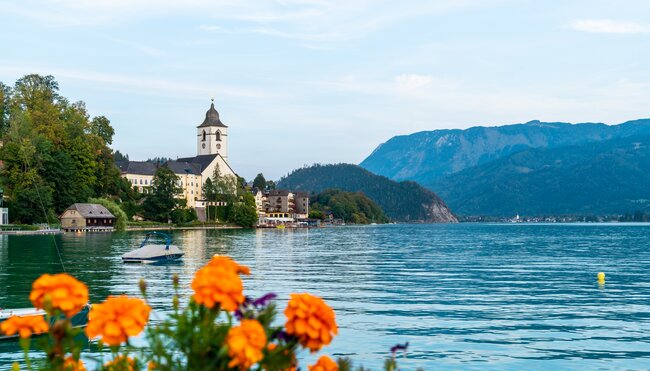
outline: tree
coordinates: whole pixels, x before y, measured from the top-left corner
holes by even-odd
[[[238,181],[237,177],[230,175],[222,175],[219,169],[219,166],[217,165],[213,173],[212,180],[214,186],[214,190],[216,194],[222,198],[221,201],[227,201],[228,196],[236,196],[238,188]]]
[[[256,188],[262,190],[266,189],[266,185],[267,183],[262,173],[259,173],[254,179],[252,186],[254,188]]]
[[[164,222],[172,220],[173,211],[177,208],[183,208],[187,200],[178,198],[182,193],[182,189],[179,185],[179,178],[168,167],[159,167],[155,173],[151,185],[151,192],[145,198],[143,205],[143,211],[146,219]]]
[[[212,220],[210,219],[210,203],[216,201],[217,193],[214,185],[211,178],[208,177],[205,182],[203,186],[202,192],[202,198],[207,202],[206,213],[206,217],[208,221]]]
[[[116,231],[124,231],[126,228],[126,224],[128,219],[127,215],[118,204],[110,200],[102,198],[91,198],[87,201],[90,203],[99,204],[105,207],[109,211],[116,217],[114,227]]]
[[[118,162],[119,161],[129,161],[129,155],[127,154],[123,154],[118,150],[116,150],[113,155],[114,161]]]
[[[9,125],[9,110],[10,112],[9,100],[11,93],[10,88],[6,85],[0,82],[0,136],[5,133]]]
[[[240,226],[248,228],[254,227],[257,224],[258,218],[255,208],[242,202],[234,205],[231,214],[230,221]]]
[[[274,181],[270,180],[268,181],[266,181],[266,189],[268,190],[272,190],[276,189],[276,183]]]
[[[12,90],[0,83],[0,132],[3,145],[0,149],[0,158],[4,165],[0,170],[0,176],[7,200],[13,207],[12,218],[17,222],[27,223],[41,221],[41,217],[32,214],[33,203],[37,201],[52,214],[59,214],[74,202],[86,202],[89,197],[121,196],[125,181],[120,176],[119,170],[115,166],[112,151],[107,145],[112,141],[113,130],[107,118],[99,116],[91,121],[83,102],[71,103],[58,93],[58,84],[52,76],[29,75],[17,80]],[[45,194],[40,200],[34,197],[35,187]]]
[[[105,116],[99,116],[93,118],[90,124],[90,132],[95,135],[103,139],[106,144],[112,144],[112,138],[115,133],[113,128],[111,127],[110,122]]]

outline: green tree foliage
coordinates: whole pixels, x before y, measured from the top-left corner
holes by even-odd
[[[266,189],[268,190],[272,190],[276,189],[276,184],[273,180],[270,180],[266,181]]]
[[[258,220],[258,216],[256,210],[254,206],[252,207],[243,202],[239,202],[234,205],[233,206],[229,220],[233,223],[243,227],[250,228],[256,225]]]
[[[118,150],[116,150],[113,155],[114,160],[115,162],[124,161],[129,161],[129,155],[127,154],[123,154]]]
[[[217,164],[214,171],[212,178],[212,182],[214,186],[214,192],[218,195],[217,198],[218,201],[228,201],[231,196],[237,195],[238,189],[242,189],[238,183],[238,178],[234,176],[230,175],[222,175]]]
[[[127,215],[118,204],[110,200],[103,198],[91,198],[87,201],[90,203],[99,204],[103,206],[113,214],[116,218],[114,226],[115,230],[120,231],[125,231],[128,218]]]
[[[145,161],[148,162],[160,165],[164,164],[167,162],[172,160],[171,158],[163,157],[153,157],[155,158],[150,158]]]
[[[114,129],[111,127],[110,122],[105,116],[99,116],[92,119],[90,125],[90,132],[98,137],[103,139],[106,144],[112,144],[112,140],[114,133]]]
[[[463,215],[502,216],[512,217],[517,214],[530,216],[587,215],[603,215],[620,214],[634,210],[650,209],[650,135],[636,135],[625,138],[564,147],[527,149],[491,162],[469,168],[443,178],[432,185],[454,210]]]
[[[230,175],[222,175],[218,166],[216,166],[212,178],[206,180],[203,187],[203,197],[207,200],[213,201],[226,202],[226,206],[221,206],[214,208],[215,210],[209,214],[214,216],[216,220],[227,221],[245,227],[252,227],[256,225],[258,220],[254,196],[245,190],[245,181],[243,178]],[[208,211],[213,210],[209,206]]]
[[[335,218],[359,224],[378,223],[387,223],[388,219],[379,206],[374,202],[361,193],[346,192],[339,190],[327,190],[310,199],[311,208],[322,212],[331,211]]]
[[[91,119],[83,102],[72,103],[58,94],[58,84],[53,76],[26,75],[17,81],[12,89],[0,83],[0,132],[3,144],[0,153],[4,166],[0,171],[0,179],[12,210],[11,214],[13,221],[21,223],[41,222],[45,220],[44,208],[49,214],[59,214],[74,202],[86,202],[89,197],[124,196],[120,194],[125,184],[114,164],[112,151],[108,146],[112,141],[113,130],[108,119],[102,116]]]
[[[254,188],[256,188],[262,190],[266,189],[266,183],[267,183],[262,173],[259,173],[254,179],[252,186]]]
[[[143,211],[145,218],[154,221],[165,222],[179,218],[178,213],[174,214],[174,210],[179,209],[184,209],[187,200],[178,198],[182,193],[182,189],[179,185],[179,179],[168,167],[159,167],[155,173],[151,185],[151,193],[147,194],[143,203]]]
[[[209,176],[204,183],[202,189],[202,198],[207,201],[206,214],[206,219],[209,221],[216,219],[216,213],[210,211],[214,209],[209,203],[216,201],[217,195],[216,190],[211,178]]]
[[[9,123],[9,110],[10,112],[9,102],[11,91],[9,87],[4,84],[0,82],[0,136],[4,135],[8,127]]]
[[[296,170],[278,182],[278,188],[318,193],[328,189],[338,189],[348,192],[361,192],[379,205],[390,219],[402,221],[452,222],[457,220],[437,195],[414,182],[408,181],[398,183],[385,177],[376,175],[358,166],[349,164],[333,164],[331,165],[316,165]]]
[[[317,219],[324,220],[325,218],[325,213],[321,210],[310,209],[309,214],[309,218],[312,219]]]

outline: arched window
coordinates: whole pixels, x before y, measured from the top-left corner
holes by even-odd
[[[217,131],[216,134],[216,141],[221,141],[221,135],[220,131]]]
[[[206,141],[206,134],[205,130],[203,130],[202,137],[202,141]]]

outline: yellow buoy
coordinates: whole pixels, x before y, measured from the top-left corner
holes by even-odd
[[[603,272],[599,272],[597,275],[597,279],[599,284],[604,284],[605,282],[605,273]]]

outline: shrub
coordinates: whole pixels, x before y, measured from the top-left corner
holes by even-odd
[[[115,230],[120,231],[125,231],[128,217],[118,204],[110,200],[101,198],[91,198],[87,201],[90,203],[100,204],[110,211],[116,218],[114,226]]]

